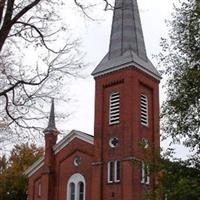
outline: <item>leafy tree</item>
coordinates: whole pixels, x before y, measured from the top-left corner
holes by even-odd
[[[184,161],[178,160],[172,161],[173,153],[173,149],[169,149],[169,155],[162,160],[157,170],[161,172],[160,180],[158,186],[158,192],[163,198],[166,194],[167,199],[186,200],[192,199],[196,200],[200,200],[200,159],[199,155],[200,151],[200,0],[186,0],[181,2],[180,6],[174,8],[174,12],[172,19],[169,23],[170,30],[169,35],[169,39],[162,39],[162,52],[159,56],[160,63],[163,67],[163,73],[166,75],[167,79],[165,86],[167,93],[167,97],[162,106],[161,113],[161,125],[163,138],[172,137],[173,143],[182,142],[187,147],[194,151],[194,154],[189,159]],[[170,162],[167,158],[170,158]]]
[[[10,156],[7,161],[6,156],[3,156],[0,160],[0,200],[25,200],[26,198],[27,183],[27,179],[23,174],[26,169],[31,165],[39,158],[43,155],[43,149],[41,148],[37,148],[35,144],[28,145],[27,142],[26,144],[16,145],[11,152]]]
[[[188,200],[192,199],[195,200],[199,200],[200,198],[200,170],[197,169],[190,166],[189,168],[188,163],[183,162],[179,161],[174,162],[164,159],[166,160],[161,160],[158,170],[159,168],[162,172],[160,174],[158,187],[156,191],[158,195],[164,199],[173,200]]]
[[[196,152],[195,156],[196,164],[200,163],[200,160],[198,156],[200,152],[200,0],[187,0],[182,2],[180,7],[176,7],[170,23],[169,21],[170,31],[168,40],[164,39],[163,38],[162,45],[163,50],[159,57],[160,64],[163,65],[164,74],[167,75],[167,82],[165,85],[167,92],[167,98],[162,107],[162,114],[161,112],[163,135],[166,137],[170,136],[173,138],[173,142],[178,142],[183,141],[184,145],[190,148]]]

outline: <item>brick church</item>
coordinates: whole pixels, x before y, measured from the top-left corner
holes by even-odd
[[[45,142],[45,155],[31,166],[26,172],[29,179],[28,194],[28,200],[143,200],[149,192],[155,188],[156,184],[156,178],[151,172],[149,163],[159,151],[160,142],[159,129],[159,82],[161,77],[147,56],[145,46],[137,2],[136,0],[116,0],[111,31],[109,48],[108,52],[92,73],[95,80],[95,111],[94,136],[75,130],[73,130],[59,142],[57,142],[57,136],[59,132],[56,128],[55,124],[54,107],[54,101],[52,103],[48,127],[44,130]]]

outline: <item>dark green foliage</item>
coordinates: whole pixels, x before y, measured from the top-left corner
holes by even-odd
[[[172,19],[169,23],[170,30],[168,39],[162,39],[162,52],[159,56],[160,63],[163,68],[163,72],[167,79],[165,86],[164,86],[167,92],[167,97],[164,103],[163,103],[161,112],[162,126],[161,124],[163,138],[172,137],[173,143],[182,142],[187,147],[195,153],[186,161],[179,161],[171,162],[173,153],[173,149],[169,149],[170,155],[166,158],[170,158],[170,161],[166,159],[162,160],[156,169],[160,173],[160,178],[157,190],[157,194],[163,198],[164,200],[167,193],[167,200],[200,200],[200,0],[183,0],[178,8],[175,6]]]
[[[192,167],[188,167],[187,164],[179,161],[175,162],[172,162],[168,160],[162,160],[160,166],[164,173],[160,176],[159,187],[158,186],[159,195],[163,197],[166,195],[168,200],[200,200],[200,170],[196,169]]]
[[[0,200],[26,200],[27,197],[26,193],[27,187],[27,178],[24,174],[25,170],[39,158],[42,156],[43,152],[42,148],[37,148],[34,144],[30,145],[26,144],[21,144],[23,145],[16,145],[13,149],[9,158],[7,160],[5,156],[3,156],[0,160]]]
[[[159,60],[163,67],[164,71],[168,78],[166,86],[167,92],[167,98],[162,107],[162,111],[161,115],[162,119],[162,127],[165,137],[172,136],[175,142],[183,141],[185,146],[189,147],[196,150],[197,156],[200,152],[200,0],[187,0],[182,3],[180,8],[175,8],[175,12],[172,20],[169,24],[171,28],[168,41],[163,39],[162,43],[163,51],[161,55],[160,53]]]

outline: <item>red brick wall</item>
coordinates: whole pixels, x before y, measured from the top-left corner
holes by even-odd
[[[53,180],[48,187],[48,183],[49,177],[46,171],[46,167],[44,166],[40,169],[33,175],[29,179],[29,186],[28,190],[29,194],[29,200],[42,200],[46,199],[53,200],[66,200],[67,188],[68,178],[69,180],[70,176],[76,173],[79,173],[83,175],[86,181],[86,200],[90,200],[92,174],[91,175],[92,168],[91,164],[93,155],[93,145],[76,138],[63,149],[55,155],[55,170],[53,174]],[[81,157],[81,162],[80,166],[74,166],[73,161],[76,155]],[[38,182],[41,182],[42,188],[42,195],[40,198],[38,195]],[[52,188],[55,190],[50,192],[55,196],[50,196],[46,193],[47,187]]]
[[[38,196],[38,184],[43,182],[41,180],[42,175],[41,177],[42,173],[42,169],[39,169],[38,171],[29,178],[28,189],[28,200],[38,200],[42,199]]]
[[[94,129],[95,143],[95,160],[103,163],[101,167],[93,167],[95,172],[97,168],[102,175],[98,178],[94,179],[99,183],[99,189],[92,189],[95,191],[100,191],[102,194],[102,198],[96,198],[105,200],[110,199],[113,192],[115,193],[115,200],[141,200],[147,187],[141,184],[141,162],[125,161],[126,158],[132,156],[142,159],[150,159],[153,155],[153,151],[159,149],[159,93],[158,86],[159,82],[155,79],[141,71],[132,67],[121,70],[96,78],[95,112],[95,125]],[[109,98],[111,93],[118,91],[120,94],[120,123],[116,125],[109,125]],[[116,159],[121,160],[122,167],[121,182],[116,184],[107,184],[107,161]],[[140,94],[143,93],[147,95],[149,100],[149,127],[144,127],[140,121]],[[140,144],[140,142],[143,137],[150,141],[151,148],[145,153]],[[109,147],[109,139],[113,136],[119,137],[119,146],[113,149]],[[154,183],[154,178],[152,176],[149,188],[152,188]]]
[[[66,200],[68,178],[75,173],[80,173],[85,177],[86,183],[86,200],[142,200],[147,190],[153,188],[155,181],[155,177],[151,177],[150,185],[148,186],[141,184],[141,161],[127,159],[133,157],[144,160],[152,159],[155,152],[159,152],[159,92],[158,88],[159,82],[145,73],[132,67],[121,70],[96,78],[95,111],[95,119],[94,132],[95,144],[93,145],[78,139],[73,140],[63,149],[57,153],[53,159],[45,158],[45,163],[54,162],[54,166],[51,175],[46,174],[48,166],[44,166],[29,179],[29,200],[39,200],[35,191],[39,180],[44,187],[42,187],[42,200],[46,199],[48,195],[44,192],[47,186],[54,190],[48,200]],[[120,93],[120,123],[117,125],[109,125],[109,95],[116,90]],[[121,161],[121,183],[107,184],[107,161],[117,159]],[[140,120],[140,93],[147,94],[149,101],[149,127],[142,126]],[[119,146],[113,149],[109,147],[109,139],[113,136],[119,137]],[[148,151],[145,151],[140,144],[143,137],[150,141],[150,147]],[[73,161],[76,155],[81,157],[81,166],[74,166]],[[49,187],[48,184],[50,175],[52,178]]]
[[[91,190],[91,183],[92,185],[91,179],[92,179],[91,175],[91,171],[92,165],[91,167],[93,152],[93,145],[87,143],[78,139],[74,139],[68,146],[59,152],[56,156],[56,175],[57,179],[56,190],[56,195],[55,199],[58,200],[66,200],[67,188],[68,179],[75,173],[79,173],[83,175],[86,181],[86,199],[88,200],[92,199],[90,198]],[[76,155],[81,157],[81,162],[80,166],[74,166],[73,162]]]

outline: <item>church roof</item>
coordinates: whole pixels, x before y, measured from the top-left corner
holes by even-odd
[[[66,146],[74,139],[77,138],[88,143],[93,144],[94,144],[94,140],[93,136],[83,132],[76,130],[72,130],[71,132],[55,145],[53,149],[56,155],[56,153],[57,153]]]
[[[94,138],[93,136],[83,132],[77,130],[73,130],[68,133],[70,134],[68,134],[56,144],[55,144],[53,148],[54,154],[56,154],[69,144],[73,139],[77,138],[90,144],[94,144]],[[44,156],[39,159],[31,166],[26,170],[24,174],[28,176],[29,178],[32,175],[44,165]]]
[[[134,66],[148,73],[158,79],[162,78],[159,73],[148,58],[147,56],[142,29],[137,1],[138,0],[115,0],[115,4],[110,39],[109,51],[91,74],[95,77],[127,67]]]

